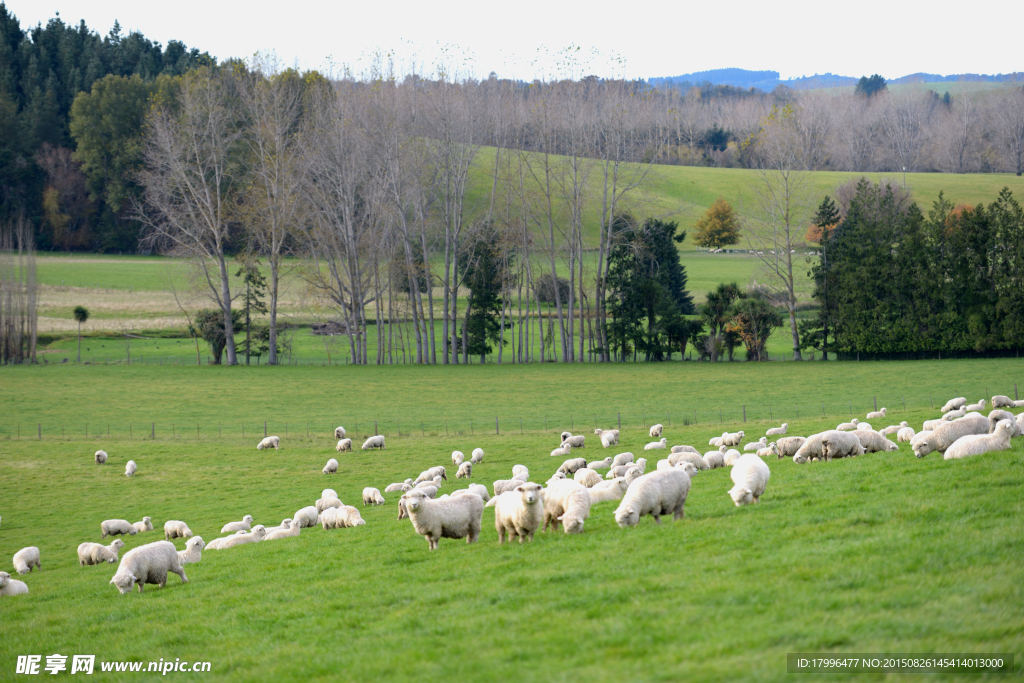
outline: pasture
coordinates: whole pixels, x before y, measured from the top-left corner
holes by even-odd
[[[703,444],[724,430],[744,429],[750,442],[783,420],[792,434],[810,434],[885,404],[891,412],[876,428],[906,420],[917,428],[948,397],[1009,393],[1024,380],[1024,364],[1011,359],[982,361],[701,365],[248,368],[73,366],[0,368],[0,556],[5,563],[23,545],[40,546],[43,569],[24,577],[32,594],[0,601],[0,622],[8,625],[0,642],[0,670],[7,679],[19,654],[96,654],[98,660],[199,660],[212,662],[211,680],[730,680],[783,680],[788,652],[1013,652],[1019,674],[1024,650],[1023,537],[1024,438],[1014,440],[1013,450],[954,462],[914,457],[905,443],[898,452],[802,466],[772,459],[769,488],[759,505],[736,509],[725,492],[732,486],[727,469],[702,472],[694,478],[684,520],[619,529],[613,520],[614,502],[596,505],[581,537],[539,533],[532,544],[499,546],[488,508],[479,544],[443,540],[435,553],[396,512],[396,493],[381,507],[363,507],[360,490],[412,477],[431,465],[449,465],[450,477],[441,494],[467,485],[451,476],[450,451],[482,447],[487,453],[471,481],[488,485],[519,463],[529,466],[532,481],[544,482],[562,460],[548,456],[563,428],[586,434],[622,419],[622,444],[606,451],[592,442],[578,454],[592,460],[622,451],[649,456],[649,472],[662,452],[642,453],[651,421],[664,422],[669,443]],[[248,514],[270,526],[316,500],[327,486],[361,510],[366,526],[339,530],[305,529],[299,537],[203,554],[202,562],[185,566],[189,584],[172,575],[165,586],[122,597],[108,582],[116,566],[78,567],[75,547],[99,539],[99,522],[107,518],[182,520],[209,542],[223,524]],[[389,442],[384,452],[334,453],[330,430],[341,423],[362,438],[376,420]],[[264,422],[283,439],[281,451],[255,451]],[[126,550],[163,537],[156,531],[125,538]],[[325,476],[319,471],[332,455],[342,463],[337,475]],[[108,465],[95,466],[91,454],[100,447],[110,454]],[[139,463],[134,479],[122,475],[128,458]],[[132,674],[101,674],[105,680],[129,680]]]

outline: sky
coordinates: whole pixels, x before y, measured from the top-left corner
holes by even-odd
[[[392,54],[399,70],[432,73],[440,63],[465,75],[484,78],[492,71],[503,77],[528,79],[595,74],[604,77],[649,78],[731,67],[779,71],[783,79],[828,72],[856,77],[878,73],[889,79],[917,72],[945,74],[1024,72],[1024,59],[1014,35],[999,36],[998,26],[1017,27],[1024,18],[1024,3],[1014,0],[974,0],[970,3],[937,2],[925,5],[904,0],[863,0],[857,3],[827,3],[815,1],[697,2],[518,0],[506,4],[452,0],[437,4],[421,0],[302,2],[190,0],[162,3],[116,0],[6,0],[5,4],[26,29],[59,15],[68,24],[84,19],[89,28],[105,36],[117,19],[125,33],[134,29],[160,44],[175,39],[224,59],[272,52],[287,66],[338,72],[347,67],[358,75],[370,67],[375,54]],[[959,26],[954,18],[968,8],[974,20]]]

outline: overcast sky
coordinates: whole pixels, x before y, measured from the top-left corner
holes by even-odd
[[[889,79],[916,72],[946,74],[1024,72],[1024,62],[1016,33],[1024,16],[1024,4],[1017,0],[974,0],[969,3],[914,3],[903,0],[865,0],[855,3],[795,2],[652,2],[648,0],[615,3],[551,0],[519,0],[501,3],[458,0],[439,3],[404,0],[388,2],[236,2],[185,0],[169,3],[113,0],[5,0],[24,28],[49,20],[57,11],[66,23],[84,19],[89,27],[105,36],[117,19],[124,31],[135,30],[162,44],[173,38],[222,58],[248,56],[258,51],[274,51],[283,62],[306,68],[347,65],[358,72],[365,68],[375,51],[391,51],[402,66],[418,61],[428,73],[445,45],[454,60],[466,63],[479,78],[495,70],[499,76],[530,79],[558,74],[638,77],[667,76],[726,67],[780,71],[782,79],[828,72],[850,76],[879,73]],[[574,60],[558,59],[570,45],[579,47]]]

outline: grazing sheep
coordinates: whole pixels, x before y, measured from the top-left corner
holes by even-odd
[[[456,475],[456,479],[463,478],[471,479],[472,471],[472,462],[463,462],[458,468]]]
[[[402,497],[403,509],[410,520],[415,531],[426,538],[430,550],[437,549],[441,538],[466,538],[468,543],[476,542],[479,537],[482,521],[484,502],[480,497],[467,495],[439,500],[430,500],[420,491],[415,490],[405,493]]]
[[[767,457],[771,455],[778,455],[778,448],[776,443],[773,443],[768,446],[757,451],[756,454],[759,457]]]
[[[384,505],[386,502],[378,488],[370,487],[365,487],[362,492],[362,498],[364,506],[367,505]]]
[[[115,539],[108,547],[98,543],[85,542],[79,545],[77,549],[80,566],[93,565],[100,564],[104,562],[110,563],[114,563],[118,561],[118,552],[124,546],[124,542],[120,539]]]
[[[575,482],[579,483],[588,488],[592,487],[604,480],[599,473],[593,470],[586,468],[580,468],[574,473],[573,478]]]
[[[13,596],[17,595],[28,594],[29,590],[26,583],[16,579],[12,579],[10,574],[6,572],[0,572],[0,596]]]
[[[917,457],[923,457],[933,451],[943,452],[952,445],[955,441],[964,436],[986,434],[988,433],[988,418],[984,416],[966,416],[957,420],[940,424],[926,435],[923,432],[917,435],[911,443],[911,447]]]
[[[456,450],[452,452],[451,457],[453,467],[457,467],[461,466],[465,459],[464,454],[460,451]]]
[[[339,463],[336,459],[330,458],[327,462],[322,471],[326,475],[333,474],[337,472]]]
[[[256,525],[250,533],[241,532],[235,535],[217,539],[219,542],[216,546],[211,543],[208,548],[217,550],[233,548],[242,545],[256,543],[263,541],[266,536],[266,528],[262,525]]]
[[[572,433],[568,431],[563,431],[560,435],[560,443],[562,443],[568,438],[572,436]]]
[[[742,439],[745,435],[745,431],[741,431],[734,433],[726,433],[722,435],[720,445],[730,446],[737,446],[741,443]]]
[[[135,526],[126,520],[120,519],[112,519],[101,522],[101,539],[109,535],[113,536],[125,534],[134,536],[138,531]]]
[[[188,540],[185,545],[185,550],[177,552],[180,565],[191,563],[198,563],[201,559],[201,552],[206,546],[205,542],[199,535]]]
[[[471,459],[471,463],[475,465],[482,462],[485,454],[484,450],[480,448],[475,448],[472,452]]]
[[[144,584],[154,584],[165,587],[168,573],[174,573],[180,576],[182,583],[187,583],[188,579],[178,560],[178,552],[173,544],[168,541],[159,541],[140,546],[129,551],[122,557],[118,569],[109,582],[116,586],[122,595],[129,593],[135,586],[142,594]]]
[[[339,508],[333,509],[326,511],[321,520],[324,530],[333,529],[350,528],[367,524],[356,507],[346,505]]]
[[[411,490],[412,488],[409,484],[403,483],[391,483],[385,488],[384,492],[388,493],[395,492],[405,492]]]
[[[95,451],[95,463],[99,465],[103,464],[107,461],[108,455],[105,451],[101,450]]]
[[[822,450],[825,460],[830,460],[845,457],[851,457],[863,454],[865,450],[857,435],[857,429],[853,432],[843,432],[834,430],[823,433],[821,441]]]
[[[778,456],[780,460],[783,457],[791,457],[803,446],[806,441],[806,437],[796,436],[780,438],[775,442],[778,450]]]
[[[761,458],[747,453],[736,462],[730,474],[734,487],[728,493],[737,507],[759,502],[760,497],[764,492],[770,476],[770,470]]]
[[[614,479],[604,481],[597,485],[587,490],[590,498],[591,506],[607,501],[620,500],[623,496],[628,487],[629,483],[624,477],[619,477]]]
[[[760,438],[757,442],[753,442],[745,444],[743,450],[746,451],[756,451],[761,449],[767,447],[767,436]]]
[[[603,447],[608,448],[613,445],[617,445],[619,442],[619,430],[608,430],[600,433],[599,438]]]
[[[979,399],[978,403],[966,405],[964,408],[967,412],[981,411],[985,409],[986,403],[986,399]]]
[[[616,455],[612,462],[612,466],[618,466],[633,462],[634,458],[633,454],[630,452],[624,452]]]
[[[545,533],[549,527],[557,534],[559,523],[563,523],[566,534],[574,534],[583,533],[585,521],[589,516],[592,501],[587,488],[577,482],[567,479],[552,483],[543,493],[543,526]]]
[[[321,494],[321,498],[338,498],[337,492],[333,489],[329,488],[324,488]]]
[[[519,542],[523,543],[525,538],[532,541],[534,534],[544,522],[544,490],[538,483],[522,483],[513,490],[496,497],[492,502],[495,509],[495,527],[498,532],[499,544],[503,544],[507,537],[509,541],[518,535]]]
[[[881,410],[868,412],[865,419],[884,419],[886,415],[887,408],[883,407]]]
[[[352,441],[349,437],[338,441],[336,447],[336,452],[352,452]]]
[[[628,487],[620,504],[615,512],[615,520],[621,528],[636,526],[643,515],[651,514],[659,525],[661,515],[672,513],[675,520],[683,518],[685,502],[691,485],[690,475],[679,467],[667,470],[657,471],[634,480]]]
[[[334,439],[344,439],[346,436],[346,431],[344,427],[340,426],[334,430]]]
[[[272,448],[279,449],[280,437],[276,436],[267,436],[259,442],[257,446],[257,450],[262,450]]]
[[[671,453],[691,452],[700,456],[700,452],[692,446],[688,445],[677,445],[671,447]]]
[[[585,435],[577,435],[575,436],[570,436],[562,442],[561,447],[568,445],[574,448],[585,448]]]
[[[250,515],[244,515],[241,521],[236,521],[225,524],[221,529],[221,533],[235,532],[240,531],[250,531],[252,527],[253,517]]]
[[[298,524],[301,528],[313,527],[318,524],[319,511],[313,506],[308,506],[296,511],[292,519],[292,524]]]
[[[897,432],[897,443],[907,442],[911,442],[915,436],[915,430],[911,427],[907,426],[905,427],[901,427]]]
[[[649,431],[649,436],[652,438],[661,438],[663,431],[663,425],[659,423],[652,426]]]
[[[137,466],[134,460],[129,460],[126,464],[125,476],[130,477],[134,476],[137,470]]]
[[[362,451],[376,449],[385,450],[385,439],[384,435],[375,435],[377,436],[372,436],[366,439],[362,445]]]
[[[957,398],[951,399],[942,407],[941,412],[944,413],[960,408],[967,405],[967,399],[963,397],[959,397]]]
[[[858,439],[864,449],[864,453],[885,452],[898,451],[898,445],[891,441],[879,432],[859,429],[852,432]]]
[[[1008,411],[1002,410],[993,410],[988,414],[989,424],[989,434],[994,433],[997,423],[1003,420],[1007,420],[1012,423],[1013,429],[1011,437],[1021,436],[1021,431],[1017,427],[1014,415]]]
[[[175,538],[187,538],[192,536],[193,534],[185,522],[178,520],[169,520],[164,524],[165,540],[168,541]]]
[[[585,466],[591,469],[597,470],[598,469],[606,469],[611,467],[613,460],[614,459],[610,456],[598,461],[587,462]]]
[[[766,432],[766,436],[782,436],[786,434],[788,429],[788,423],[782,423],[781,427],[768,429]]]
[[[856,431],[874,431],[873,427],[870,423],[864,422],[860,422],[857,427]]]
[[[994,409],[1008,407],[1014,407],[1014,401],[1007,396],[1003,395],[993,395],[991,401],[991,407]]]
[[[523,480],[516,478],[505,480],[495,480],[492,485],[494,496],[496,497],[506,492],[513,490],[518,486],[525,482]]]
[[[571,475],[581,469],[589,467],[585,458],[574,458],[564,461],[557,471],[567,475]]]
[[[811,460],[823,458],[822,441],[823,436],[830,432],[822,432],[806,438],[802,444],[793,455],[794,461],[798,464],[803,464]],[[781,444],[781,438],[777,444]],[[840,430],[832,430],[837,432]]]
[[[726,466],[730,467],[734,466],[735,462],[740,458],[742,454],[738,450],[734,449],[728,449],[724,455],[723,459]]]
[[[652,450],[667,449],[667,438],[662,438],[657,442],[651,442],[645,445],[644,448],[645,451]]]
[[[849,431],[856,430],[859,423],[859,421],[857,418],[853,418],[850,422],[845,423],[841,423],[836,427],[836,431]]]
[[[707,453],[703,456],[701,458],[706,464],[709,469],[713,469],[725,467],[725,463],[724,458],[725,454],[720,451],[713,451]]]
[[[142,520],[133,524],[134,528],[135,528],[137,533],[148,531],[152,531],[154,528],[151,521],[151,517],[145,516]]]
[[[31,572],[34,567],[41,570],[40,555],[39,547],[31,546],[22,549],[13,555],[13,565],[18,574],[26,574]]]
[[[566,456],[571,455],[572,447],[568,445],[562,446],[551,451],[550,456]]]
[[[520,464],[513,465],[512,472],[513,478],[521,478],[525,483],[529,478],[529,472],[528,468],[524,465]]]
[[[670,454],[668,461],[671,466],[676,466],[682,462],[688,462],[692,464],[696,470],[705,470],[710,468],[708,462],[701,456],[697,454],[688,452]]]
[[[318,514],[322,514],[326,509],[337,508],[345,504],[336,497],[327,497],[325,498],[321,498],[317,500],[314,506]]]
[[[292,524],[289,519],[287,524],[283,523],[281,528],[277,528],[271,531],[269,529],[263,541],[277,540],[283,538],[295,537],[300,535],[301,527],[297,524]]]
[[[994,432],[981,435],[968,435],[960,438],[947,448],[944,454],[944,460],[958,459],[971,456],[978,455],[993,451],[1006,450],[1010,448],[1010,441],[1016,426],[1011,420],[1001,420],[996,425]]]

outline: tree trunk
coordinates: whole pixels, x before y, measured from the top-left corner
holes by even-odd
[[[237,361],[231,310],[231,302],[230,287],[226,265],[223,253],[217,255],[221,281],[221,305],[224,318],[224,323],[227,357],[227,364],[231,366],[237,365]]]

